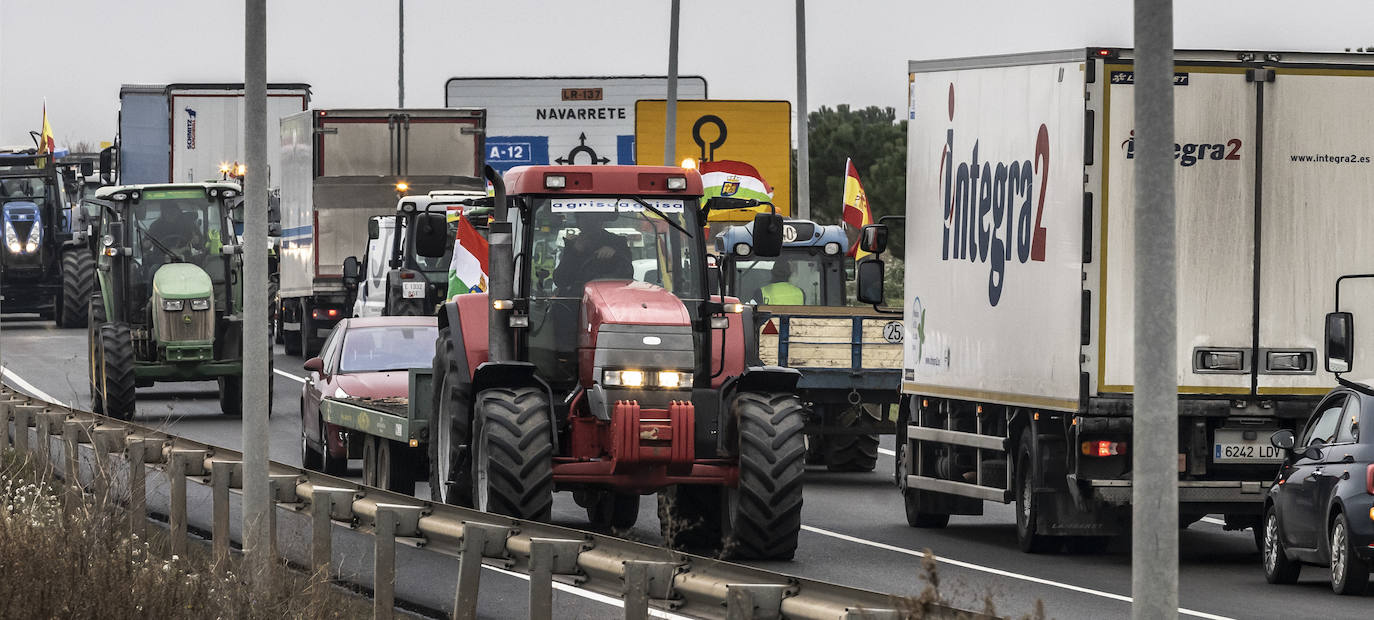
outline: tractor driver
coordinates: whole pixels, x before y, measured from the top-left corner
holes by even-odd
[[[805,305],[803,290],[789,281],[792,271],[789,263],[780,258],[774,260],[770,273],[773,283],[763,286],[760,290],[759,297],[764,305]]]
[[[175,203],[168,201],[159,205],[159,215],[146,230],[146,235],[152,239],[144,241],[145,247],[157,255],[161,260],[151,261],[161,264],[171,257],[163,256],[166,249],[178,254],[182,248],[196,248],[203,236],[198,229],[196,217],[185,212]],[[159,247],[159,243],[166,248]]]
[[[582,289],[587,282],[596,279],[633,280],[632,256],[627,242],[623,237],[605,230],[616,218],[615,212],[588,212],[577,214],[577,223],[579,234],[567,238],[554,273],[554,281],[560,296],[580,296]]]

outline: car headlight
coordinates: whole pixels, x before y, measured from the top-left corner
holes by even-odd
[[[183,310],[184,306],[184,300],[178,299],[167,299],[162,301],[162,307],[164,311],[173,312],[179,312]]]
[[[197,311],[204,311],[210,308],[210,298],[200,298],[191,300],[190,305],[191,309]]]

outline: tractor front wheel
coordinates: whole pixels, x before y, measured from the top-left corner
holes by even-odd
[[[134,353],[129,325],[121,323],[108,323],[100,326],[100,357],[101,363],[100,390],[103,400],[103,412],[107,415],[123,420],[130,420],[134,414],[136,403],[136,383],[134,371]]]
[[[88,321],[88,301],[92,292],[95,269],[95,263],[91,250],[84,248],[72,248],[62,255],[62,280],[63,286],[57,320],[58,326],[64,328],[84,327]]]
[[[866,423],[875,424],[878,416],[871,416],[866,409],[869,406],[883,407],[880,405],[866,405],[860,404],[839,411],[833,422],[837,425],[845,428],[850,434],[839,434],[827,436],[824,441],[825,462],[829,471],[836,472],[869,472],[875,469],[878,455],[879,439],[877,433],[857,433],[856,429],[861,429]],[[828,425],[833,420],[825,420]]]
[[[101,327],[106,321],[106,315],[102,297],[98,293],[91,296],[88,301],[88,367],[90,390],[90,399],[92,411],[96,413],[103,413],[103,398],[101,394],[100,380],[102,369],[100,354],[101,350],[101,338],[100,331]]]
[[[433,499],[452,505],[473,507],[472,457],[472,415],[470,403],[461,385],[462,374],[467,372],[465,367],[461,368],[449,330],[454,328],[446,327],[440,331],[433,369],[435,418],[430,427],[430,438],[427,443],[429,467],[429,483]]]
[[[222,413],[229,416],[242,416],[242,376],[223,376],[218,378],[219,396],[219,401]]]
[[[792,559],[797,546],[801,523],[802,492],[806,447],[804,439],[804,408],[800,400],[793,394],[742,392],[734,398],[732,409],[738,425],[739,484],[725,493],[724,535],[725,545],[722,555],[728,559]]]
[[[548,400],[545,392],[535,387],[486,389],[477,395],[477,411],[478,425],[475,470],[476,507],[480,510],[528,520],[547,521],[551,516],[553,486],[552,461],[554,447],[551,432]]]

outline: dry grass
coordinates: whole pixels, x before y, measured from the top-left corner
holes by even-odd
[[[0,457],[0,576],[0,618],[350,618],[371,615],[370,603],[335,587],[325,579],[305,575],[273,562],[270,575],[252,581],[265,587],[251,587],[240,569],[247,564],[236,556],[223,571],[213,570],[210,550],[203,544],[191,544],[188,558],[170,554],[166,532],[153,526],[148,541],[131,536],[126,513],[112,503],[103,508],[86,498],[67,507],[60,492],[38,477],[25,458],[11,451]]]

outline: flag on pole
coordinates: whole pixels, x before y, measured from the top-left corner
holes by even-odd
[[[43,105],[42,128],[40,142],[37,153],[41,155],[55,152],[55,143],[52,130],[46,114],[46,101]]]
[[[755,167],[745,162],[727,160],[699,162],[698,171],[702,174],[703,188],[703,200],[718,196],[757,200],[771,202],[774,190],[762,177]]]
[[[843,203],[843,222],[861,232],[863,227],[874,223],[866,195],[861,185],[857,171],[851,160],[847,159],[844,184]],[[847,254],[860,260],[871,253],[859,249],[859,239],[854,243]]]
[[[459,217],[449,272],[448,296],[451,300],[458,295],[477,292],[486,292],[488,288],[488,243],[466,217]]]

